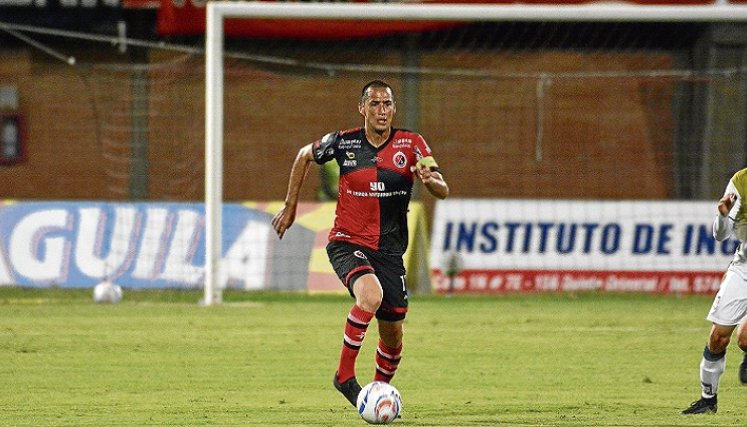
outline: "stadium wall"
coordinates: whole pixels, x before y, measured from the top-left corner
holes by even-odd
[[[666,199],[672,197],[675,127],[672,109],[676,96],[670,82],[622,80],[554,80],[546,89],[542,161],[536,159],[537,109],[537,81],[530,79],[506,80],[420,78],[418,128],[432,146],[455,194],[466,197],[588,198],[599,199]],[[204,89],[201,58],[170,59],[146,70],[148,97],[145,111],[133,111],[133,67],[112,68],[104,65],[80,68],[44,60],[26,51],[0,51],[0,85],[17,87],[20,98],[19,110],[25,120],[25,162],[0,168],[0,198],[55,200],[127,200],[132,198],[134,132],[145,132],[147,175],[145,200],[194,201],[203,199]],[[254,67],[243,66],[226,74],[227,84],[224,195],[227,200],[273,200],[284,195],[290,165],[299,147],[332,130],[357,126],[362,122],[355,108],[361,85],[379,74],[331,76],[283,74]],[[632,70],[644,62],[640,54],[616,55],[611,64],[609,56],[588,55],[583,64],[559,52],[519,56],[486,54],[480,59],[491,61],[496,70],[517,73],[530,70],[536,63],[554,64],[558,69],[608,67]],[[421,57],[422,65],[452,66],[449,54],[430,54]],[[300,197],[314,201],[319,174],[315,168]],[[617,185],[599,185],[599,179],[614,171]],[[401,95],[404,83],[400,75],[387,78]],[[413,121],[406,111],[400,111],[399,124]],[[661,52],[659,60],[675,66],[675,59]],[[147,124],[132,125],[139,115],[146,115]],[[398,56],[384,60],[397,63]]]

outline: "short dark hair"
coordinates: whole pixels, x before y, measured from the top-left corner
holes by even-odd
[[[365,98],[367,94],[368,89],[373,88],[385,88],[389,90],[391,92],[393,92],[391,86],[382,80],[377,79],[369,82],[365,85],[364,86],[361,92],[361,100]]]

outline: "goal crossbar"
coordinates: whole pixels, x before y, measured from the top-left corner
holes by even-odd
[[[205,195],[205,233],[206,243],[204,305],[210,305],[221,302],[222,213],[223,159],[223,94],[224,20],[230,18],[371,20],[486,21],[538,21],[579,22],[583,21],[654,22],[747,22],[747,5],[722,4],[677,6],[671,5],[641,5],[610,3],[597,3],[573,5],[457,4],[385,4],[363,3],[346,4],[334,3],[240,2],[207,2],[206,41]]]
[[[747,19],[747,5],[725,4],[695,5],[640,5],[620,3],[600,3],[557,5],[515,4],[467,4],[359,3],[341,4],[313,3],[227,2],[209,2],[207,8],[213,10],[214,19],[235,17],[285,19],[342,19],[371,20],[404,20],[527,21],[656,21],[665,22],[688,21],[741,21]]]

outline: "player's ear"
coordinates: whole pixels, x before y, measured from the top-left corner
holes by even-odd
[[[361,100],[358,105],[358,110],[360,114],[364,117],[365,117],[365,105]]]

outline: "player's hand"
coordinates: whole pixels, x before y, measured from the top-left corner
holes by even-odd
[[[727,216],[733,207],[737,197],[735,193],[730,192],[726,194],[719,200],[718,205],[718,210],[721,216]]]
[[[290,228],[293,223],[295,219],[296,214],[296,210],[295,206],[285,206],[273,217],[272,221],[272,225],[277,234],[280,240],[282,239],[286,231]]]
[[[429,167],[422,163],[418,163],[410,168],[411,172],[412,172],[426,185],[435,179],[435,175],[431,171]]]
[[[439,171],[435,170],[431,170],[431,168],[425,164],[418,163],[415,165],[410,167],[410,171],[416,175],[422,182],[431,194],[439,199],[445,199],[449,193],[449,188]]]

